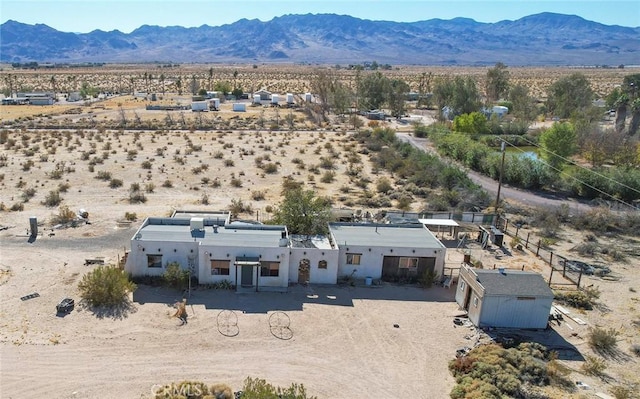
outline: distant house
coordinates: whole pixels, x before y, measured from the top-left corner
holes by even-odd
[[[261,100],[265,101],[267,100],[271,100],[272,94],[272,93],[264,89],[262,89],[255,92],[254,91],[254,95],[259,95]]]
[[[32,97],[30,98],[29,99],[29,103],[32,105],[53,105],[55,100],[51,97]]]
[[[495,270],[475,269],[465,264],[461,267],[456,295],[456,301],[460,307],[468,313],[469,320],[479,327],[517,328],[528,329],[546,329],[554,294],[540,274],[522,271],[501,269]]]
[[[385,120],[385,115],[384,111],[376,110],[365,111],[364,115],[367,119],[372,120]]]

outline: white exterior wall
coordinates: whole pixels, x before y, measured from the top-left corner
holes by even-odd
[[[128,255],[125,270],[133,276],[154,276],[164,274],[167,264],[173,262],[178,262],[184,269],[188,268],[189,257],[195,257],[194,261],[197,263],[198,259],[198,242],[192,242],[180,241],[168,243],[163,241],[140,241],[135,239],[131,241],[131,249]],[[149,268],[148,265],[147,255],[162,255],[162,268]]]
[[[308,259],[310,263],[310,271],[309,282],[312,284],[337,284],[338,263],[339,251],[335,249],[303,248],[290,248],[291,253],[290,258],[289,281],[296,283],[298,282],[298,271],[301,260]],[[321,260],[325,260],[327,263],[327,269],[319,269],[318,265]]]
[[[375,279],[381,278],[382,272],[383,260],[384,256],[421,257],[436,257],[434,270],[439,276],[443,276],[446,249],[442,248],[399,248],[367,246],[355,246],[351,245],[345,246],[341,245],[339,248],[338,271],[338,276],[351,275],[354,269],[357,271],[353,274],[354,278],[362,278],[371,277]],[[348,254],[361,254],[361,261],[360,265],[351,265],[346,263]]]
[[[289,275],[289,248],[285,247],[260,248],[254,247],[228,247],[212,246],[204,244],[199,247],[199,260],[200,258],[198,279],[200,284],[206,284],[224,280],[228,280],[237,285],[241,276],[240,270],[238,270],[236,280],[236,266],[234,265],[236,258],[243,257],[260,257],[260,261],[280,262],[278,277],[265,277],[259,276],[257,281],[258,289],[261,287],[287,287]],[[212,275],[210,260],[226,260],[230,260],[230,273],[228,276]],[[256,285],[255,274],[253,284]]]
[[[246,103],[233,103],[232,108],[233,111],[236,112],[246,112]]]
[[[539,297],[535,297],[535,299],[520,300],[515,296],[489,296],[485,295],[482,302],[478,325],[481,327],[497,327],[531,329],[542,329],[546,328],[553,299],[552,297],[545,298]]]

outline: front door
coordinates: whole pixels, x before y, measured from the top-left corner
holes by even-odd
[[[244,287],[249,287],[253,286],[253,273],[254,267],[252,266],[248,266],[244,265],[246,266],[241,266],[241,285]]]
[[[298,283],[301,284],[307,284],[309,283],[310,275],[310,261],[307,259],[302,259],[299,264],[298,275]]]

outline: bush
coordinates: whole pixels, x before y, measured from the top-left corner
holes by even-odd
[[[113,189],[123,186],[123,182],[121,179],[117,179],[113,178],[115,179],[111,179],[109,183],[109,187]]]
[[[125,217],[124,215],[125,220],[130,221],[136,221],[137,219],[137,214],[135,213],[125,212]]]
[[[617,349],[619,331],[612,328],[606,329],[598,327],[590,328],[588,336],[588,342],[590,347],[595,351],[603,355],[613,355]]]
[[[61,224],[65,224],[74,221],[77,217],[75,213],[67,206],[62,206],[59,210],[57,215],[54,215],[51,219],[51,224],[54,225]]]
[[[168,286],[182,290],[188,286],[189,278],[189,273],[187,270],[183,270],[178,262],[172,262],[167,265],[163,278],[165,282]]]
[[[58,190],[52,190],[47,195],[42,203],[47,206],[50,207],[54,207],[59,205],[62,201],[63,200]]]
[[[127,274],[121,270],[112,266],[100,266],[92,271],[84,275],[78,286],[80,292],[80,296],[92,306],[105,306],[112,307],[124,304],[128,301],[127,293],[132,292],[136,289],[136,285],[130,281]]]
[[[602,376],[606,367],[606,363],[603,359],[596,357],[587,355],[585,361],[581,367],[582,371],[587,375],[598,376]]]
[[[559,302],[571,306],[575,308],[589,310],[593,309],[593,306],[596,298],[585,291],[554,291],[554,299]]]
[[[282,398],[291,399],[317,399],[316,397],[310,396],[306,393],[306,390],[303,384],[299,384],[293,383],[289,388],[283,388],[271,385],[263,379],[247,377],[248,378],[244,381],[242,399],[278,399]]]

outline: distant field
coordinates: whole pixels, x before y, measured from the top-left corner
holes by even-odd
[[[255,68],[251,65],[190,65],[168,68],[162,68],[158,65],[141,64],[143,65],[112,65],[98,68],[19,70],[1,70],[0,90],[7,90],[9,75],[13,81],[14,90],[27,91],[47,91],[66,92],[79,90],[84,82],[103,91],[116,92],[131,92],[132,90],[152,93],[179,92],[176,82],[180,78],[183,93],[189,93],[194,77],[199,88],[211,89],[217,81],[228,81],[238,85],[246,92],[252,92],[264,88],[275,93],[303,93],[310,90],[310,82],[317,69],[329,69],[341,77],[344,82],[354,84],[356,79],[356,71],[330,66],[259,65]],[[596,94],[601,97],[605,96],[628,75],[634,73],[634,68],[616,69],[537,67],[509,67],[512,84],[525,84],[534,96],[541,98],[545,97],[547,87],[559,78],[575,72],[583,73],[589,79]],[[383,73],[391,77],[405,80],[413,90],[417,90],[421,75],[431,73],[434,79],[438,77],[458,75],[470,75],[476,78],[481,88],[488,67],[439,67],[399,66]],[[364,70],[362,74],[371,73]]]

